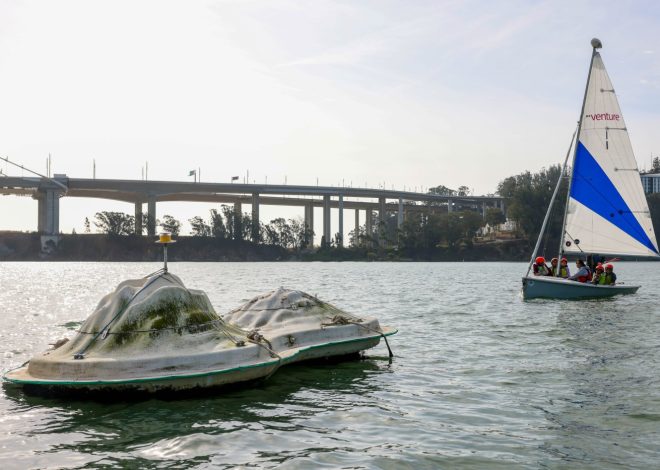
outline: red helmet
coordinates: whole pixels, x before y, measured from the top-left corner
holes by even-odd
[[[561,259],[562,264],[564,262],[568,263],[567,262],[567,258],[563,257]]]
[[[603,271],[604,269],[602,265],[600,264],[598,264],[595,269],[597,271]]]
[[[541,256],[540,256],[536,258],[536,264],[544,264],[545,262],[545,258]]]
[[[607,264],[606,266],[605,264],[605,269],[613,269],[613,265],[611,264]]]

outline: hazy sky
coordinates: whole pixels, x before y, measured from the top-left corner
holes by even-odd
[[[130,1],[5,1],[0,2],[0,154],[42,172],[51,152],[54,172],[76,177],[92,177],[92,159],[96,160],[97,178],[140,178],[145,161],[149,161],[149,179],[191,180],[187,171],[201,166],[202,180],[227,182],[232,175],[246,175],[258,182],[301,184],[349,184],[403,188],[468,185],[478,194],[492,193],[502,178],[528,169],[534,171],[562,160],[579,114],[591,49],[588,41],[596,35],[604,42],[603,58],[615,85],[640,167],[649,166],[651,155],[660,155],[660,3],[653,1],[326,1],[322,0]],[[132,205],[109,201],[64,198],[61,207],[61,230],[68,232],[99,210],[133,211]],[[36,230],[36,200],[0,195],[0,229]],[[210,204],[159,204],[158,215],[170,213],[183,220],[197,214],[207,216]],[[263,208],[263,222],[281,210]],[[2,172],[15,175],[20,173],[0,161]]]

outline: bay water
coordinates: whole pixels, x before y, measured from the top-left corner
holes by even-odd
[[[170,263],[170,271],[180,276],[188,287],[205,290],[220,315],[250,298],[281,286],[303,290],[358,316],[377,316],[382,324],[397,327],[400,333],[389,338],[395,357],[390,364],[384,344],[368,351],[363,360],[286,366],[262,384],[197,397],[100,402],[34,397],[7,383],[0,390],[0,468],[363,468],[367,469],[508,468],[659,468],[660,460],[660,263],[615,263],[619,281],[643,285],[636,295],[604,300],[575,301],[523,300],[519,296],[524,263]],[[59,338],[70,336],[101,299],[122,280],[144,276],[160,267],[152,263],[0,263],[0,352],[2,372],[18,366]]]

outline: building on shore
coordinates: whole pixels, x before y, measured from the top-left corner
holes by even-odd
[[[660,173],[642,173],[640,175],[643,188],[646,194],[656,193],[660,193]]]

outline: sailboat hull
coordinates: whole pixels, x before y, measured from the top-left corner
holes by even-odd
[[[625,285],[616,285],[612,286],[604,285],[596,285],[549,277],[541,277],[531,276],[522,278],[523,287],[522,292],[524,299],[544,298],[559,299],[584,299],[603,298],[636,293],[640,286]]]

